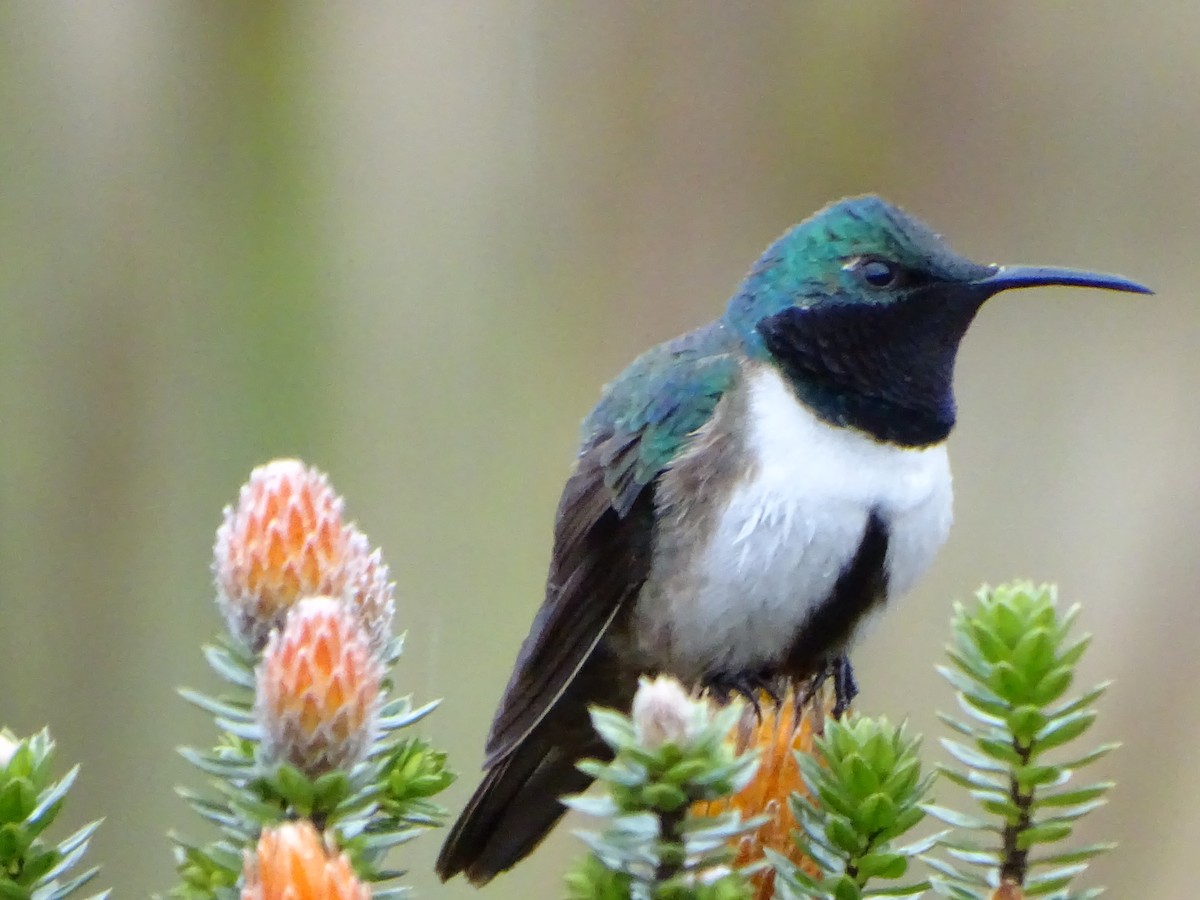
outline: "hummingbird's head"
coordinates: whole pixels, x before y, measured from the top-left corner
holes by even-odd
[[[992,295],[1009,289],[1050,285],[1072,285],[1149,294],[1149,289],[1121,277],[1061,268],[983,265],[959,256],[929,227],[876,196],[863,196],[835,202],[786,232],[764,253],[731,300],[724,320],[741,335],[749,355],[779,364],[809,404],[836,424],[861,426],[882,440],[922,444],[944,439],[955,419],[951,382],[956,348],[981,305]],[[909,420],[924,420],[910,428],[904,424]],[[886,422],[873,422],[880,410]]]

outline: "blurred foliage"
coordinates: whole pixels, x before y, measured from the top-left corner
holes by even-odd
[[[752,895],[743,870],[732,866],[739,838],[763,823],[756,819],[743,820],[733,809],[711,816],[696,812],[695,805],[737,793],[752,779],[758,763],[754,752],[738,753],[727,738],[743,712],[738,703],[712,713],[705,700],[691,700],[675,680],[662,677],[654,680],[643,679],[630,716],[611,709],[592,709],[592,724],[613,755],[611,761],[585,760],[578,767],[602,785],[599,793],[563,798],[570,808],[607,821],[603,833],[580,832],[590,851],[567,875],[567,896],[573,900],[748,900]]]
[[[80,892],[97,874],[99,866],[80,867],[92,836],[101,824],[98,820],[87,824],[56,844],[48,842],[45,835],[62,810],[67,794],[79,773],[79,766],[72,767],[61,779],[54,780],[52,773],[55,745],[46,729],[20,742],[7,730],[0,730],[0,896],[8,900],[61,900],[80,896]],[[103,900],[110,893],[106,890],[92,896],[89,900]]]
[[[1078,604],[1059,614],[1055,586],[1020,583],[979,590],[977,606],[969,610],[956,604],[949,658],[952,664],[939,670],[956,689],[965,718],[941,717],[963,739],[942,741],[956,763],[942,768],[943,774],[967,790],[980,811],[968,815],[934,805],[926,809],[958,831],[943,843],[953,862],[936,861],[938,892],[955,900],[986,900],[999,884],[1021,885],[1027,896],[1044,896],[1053,900],[1087,900],[1102,893],[1097,887],[1077,892],[1071,886],[1090,861],[1115,845],[1106,842],[1063,850],[1046,848],[1071,836],[1082,817],[1103,805],[1112,783],[1069,784],[1076,772],[1106,756],[1116,745],[1106,742],[1083,751],[1075,746],[1097,719],[1093,705],[1108,687],[1106,683],[1064,700],[1091,636],[1067,639],[1080,608]]]
[[[894,726],[885,718],[871,718],[854,714],[841,721],[827,720],[824,735],[814,741],[814,753],[797,755],[807,792],[794,794],[788,799],[799,828],[794,837],[805,856],[819,864],[819,872],[811,875],[776,853],[771,858],[778,871],[777,894],[782,897],[852,900],[883,896],[918,896],[930,886],[929,882],[910,878],[904,884],[891,883],[908,875],[910,862],[933,845],[936,837],[906,844],[896,843],[925,817],[920,804],[932,786],[932,776],[922,777],[919,750],[920,741],[908,735],[904,726]]]

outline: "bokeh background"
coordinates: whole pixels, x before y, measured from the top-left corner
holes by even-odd
[[[218,627],[208,570],[212,533],[251,466],[277,455],[299,455],[325,469],[393,567],[409,641],[399,680],[420,699],[446,698],[425,728],[463,774],[447,799],[456,810],[473,786],[487,724],[540,595],[555,503],[574,450],[577,424],[605,382],[641,349],[714,317],[753,258],[784,228],[834,197],[875,190],[925,218],[978,260],[1083,265],[1143,279],[1160,291],[1151,299],[1061,289],[1012,294],[986,307],[960,356],[956,529],[933,571],[857,650],[863,709],[905,717],[934,735],[934,710],[954,702],[931,668],[946,639],[950,604],[987,579],[1055,579],[1096,637],[1084,673],[1115,680],[1097,734],[1126,744],[1103,768],[1121,787],[1083,836],[1123,842],[1089,877],[1121,896],[1191,897],[1200,827],[1198,596],[1200,386],[1200,10],[1191,2],[832,3],[768,2],[61,3],[0,5],[0,719],[22,734],[51,723],[67,761],[84,764],[68,818],[108,817],[91,853],[118,896],[143,896],[173,883],[166,829],[198,830],[172,785],[197,782],[173,747],[212,740],[211,722],[175,697],[175,685],[214,686],[198,648]],[[561,872],[579,849],[564,827],[533,859],[488,889],[495,898],[559,896]],[[437,835],[402,855],[424,896],[470,897],[466,885],[437,886],[430,872]]]

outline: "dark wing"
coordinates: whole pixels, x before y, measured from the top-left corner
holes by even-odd
[[[715,353],[700,340],[705,333],[698,332],[649,352],[635,362],[620,380],[612,385],[585,425],[585,446],[565,487],[556,516],[554,548],[543,603],[523,645],[488,738],[485,766],[490,768],[520,744],[563,694],[589,657],[624,604],[638,594],[648,575],[651,560],[652,498],[648,488],[691,435],[707,422],[737,372],[737,362],[725,352]]]
[[[738,369],[723,343],[725,333],[715,325],[654,349],[635,362],[607,391],[584,425],[583,449],[563,493],[556,520],[554,548],[543,604],[525,641],[492,726],[487,747],[486,774],[448,834],[435,867],[443,880],[462,872],[478,886],[530,853],[565,812],[559,797],[584,790],[591,779],[575,766],[583,757],[603,757],[607,749],[589,725],[589,705],[622,706],[630,701],[635,685],[605,634],[624,606],[638,594],[650,571],[654,505],[652,483],[692,434],[707,422]]]

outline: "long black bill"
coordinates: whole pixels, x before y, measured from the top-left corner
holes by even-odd
[[[990,294],[1011,289],[1058,285],[1087,287],[1152,295],[1152,290],[1143,285],[1120,276],[1056,267],[1022,266],[997,266],[992,274],[975,282],[976,286],[985,290]]]

